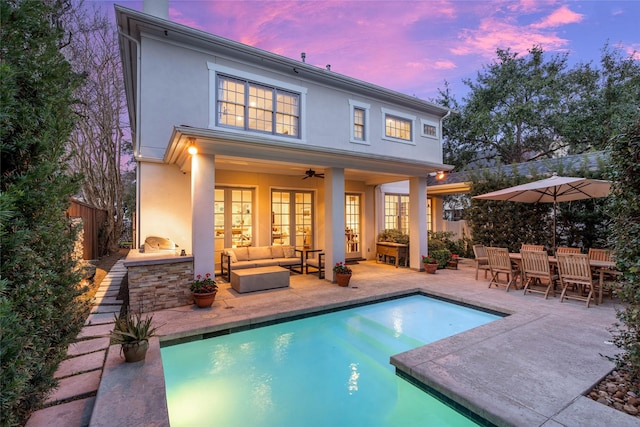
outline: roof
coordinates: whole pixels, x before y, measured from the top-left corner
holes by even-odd
[[[429,194],[448,194],[468,192],[472,175],[485,171],[494,172],[501,170],[508,175],[512,175],[515,171],[520,176],[550,175],[561,167],[563,170],[581,168],[584,166],[587,170],[594,171],[600,169],[602,162],[608,158],[608,154],[605,150],[573,155],[549,159],[544,159],[508,165],[501,165],[487,168],[447,173],[443,179],[439,180],[434,176],[429,176],[427,180]]]

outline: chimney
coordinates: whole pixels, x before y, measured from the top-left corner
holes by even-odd
[[[168,5],[168,0],[143,0],[143,12],[153,16],[167,20],[169,19],[168,14],[169,10]]]

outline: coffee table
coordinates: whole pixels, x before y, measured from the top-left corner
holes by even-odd
[[[242,293],[258,291],[285,287],[289,286],[290,273],[288,269],[277,266],[269,266],[265,267],[261,267],[236,270],[232,270],[231,275],[231,287],[238,292]]]

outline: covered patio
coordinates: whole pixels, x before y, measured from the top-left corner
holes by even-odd
[[[349,288],[342,288],[311,275],[292,275],[290,288],[243,294],[236,293],[227,283],[221,285],[212,309],[198,309],[188,306],[154,312],[154,319],[160,326],[160,338],[154,338],[146,361],[143,366],[124,364],[119,355],[119,347],[110,347],[92,419],[91,426],[103,426],[139,419],[159,425],[168,425],[160,347],[170,342],[204,338],[266,322],[354,304],[419,292],[508,314],[504,318],[483,326],[392,357],[391,362],[397,370],[416,379],[496,425],[538,426],[554,422],[563,425],[638,425],[636,419],[583,396],[612,370],[614,364],[601,355],[613,355],[617,349],[610,343],[611,335],[608,331],[615,320],[616,300],[605,299],[604,304],[587,309],[581,302],[559,302],[559,298],[545,299],[537,295],[523,295],[522,290],[506,292],[502,289],[487,289],[488,280],[475,280],[474,263],[464,259],[457,270],[440,270],[434,275],[367,261],[352,266],[353,276]]]

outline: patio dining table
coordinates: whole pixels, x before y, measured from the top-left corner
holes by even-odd
[[[606,273],[613,274],[618,274],[616,267],[616,263],[612,261],[593,260],[589,260],[589,263],[592,269],[599,273],[599,290],[596,304],[602,304],[603,291],[604,277]],[[509,253],[510,259],[516,263],[522,273],[522,253]],[[557,257],[549,255],[549,263],[551,267],[557,267]],[[523,275],[521,272],[520,277],[520,285],[523,286]]]

